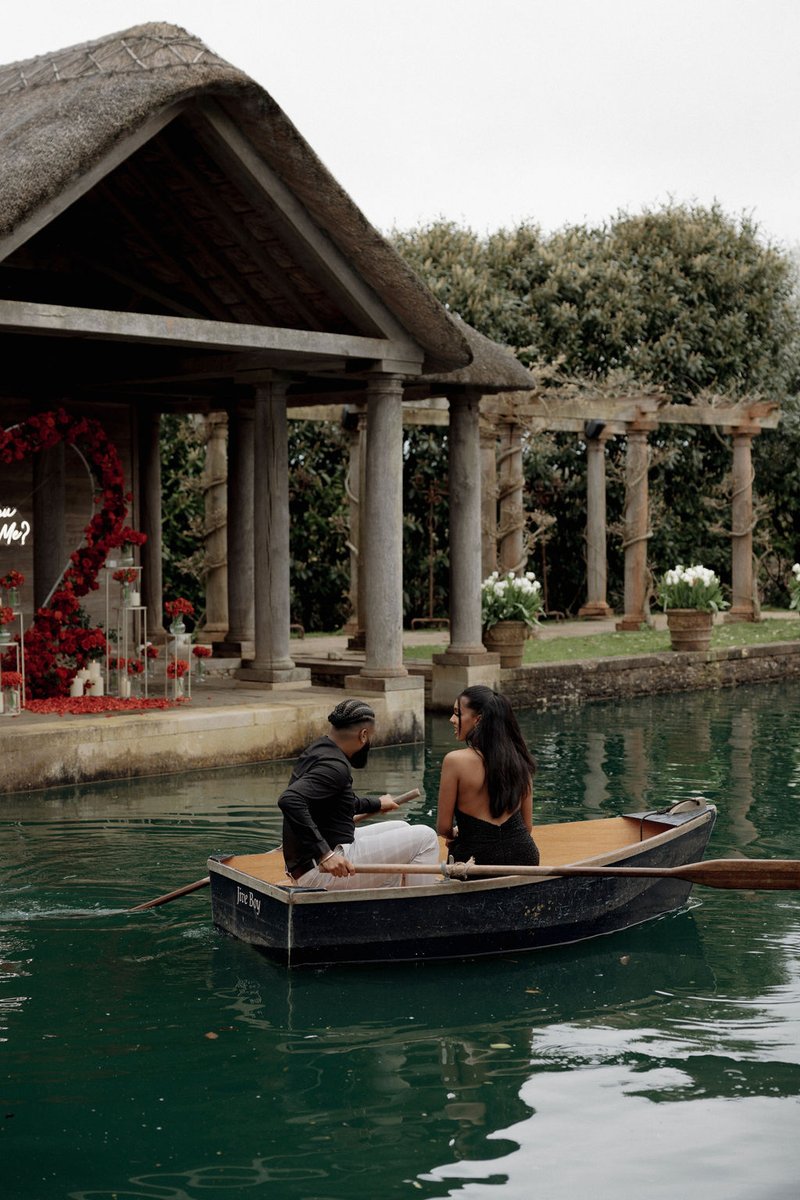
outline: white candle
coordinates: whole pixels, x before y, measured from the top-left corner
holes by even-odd
[[[131,692],[131,682],[129,677],[125,675],[120,677],[119,684],[119,698],[130,698]]]
[[[70,692],[70,697],[80,697],[84,695],[84,680],[80,679],[81,672],[78,672],[71,685]]]
[[[138,607],[140,604],[140,593],[137,591],[132,591],[130,595],[130,607]]]

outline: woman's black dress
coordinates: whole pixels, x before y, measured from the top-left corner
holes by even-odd
[[[519,809],[501,824],[495,824],[462,812],[455,808],[454,821],[459,834],[448,848],[448,854],[457,862],[466,862],[471,856],[477,864],[508,865],[539,865],[539,850],[526,827]]]

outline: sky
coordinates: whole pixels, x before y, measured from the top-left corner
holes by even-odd
[[[182,25],[261,84],[271,94],[373,224],[386,233],[445,218],[484,234],[528,220],[549,232],[568,224],[601,224],[621,211],[638,212],[670,202],[712,204],[756,221],[764,239],[796,251],[800,245],[800,68],[800,4],[795,0],[80,0],[0,0],[0,63],[12,62],[155,20]]]

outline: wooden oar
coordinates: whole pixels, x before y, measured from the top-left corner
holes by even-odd
[[[200,889],[210,884],[210,876],[186,885],[171,892],[142,903],[125,911],[131,913],[143,911],[164,904]],[[420,791],[417,787],[393,798],[397,804],[402,805],[420,796]],[[379,815],[375,814],[362,814],[366,816]]]
[[[430,865],[418,864],[388,864],[354,865],[354,873],[429,874],[440,873],[448,878],[463,879],[485,876],[520,876],[543,878],[555,876],[570,877],[593,877],[675,878],[710,887],[753,890],[800,890],[800,860],[719,859],[694,863],[673,867],[535,866],[481,865],[459,863]]]

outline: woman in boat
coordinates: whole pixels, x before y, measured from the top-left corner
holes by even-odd
[[[508,699],[486,686],[477,685],[468,688],[457,697],[450,722],[458,740],[466,743],[465,748],[447,753],[443,762],[438,800],[437,833],[447,840],[449,853],[456,861],[465,862],[471,857],[479,864],[538,865],[539,852],[532,836],[532,782],[535,766]]]

